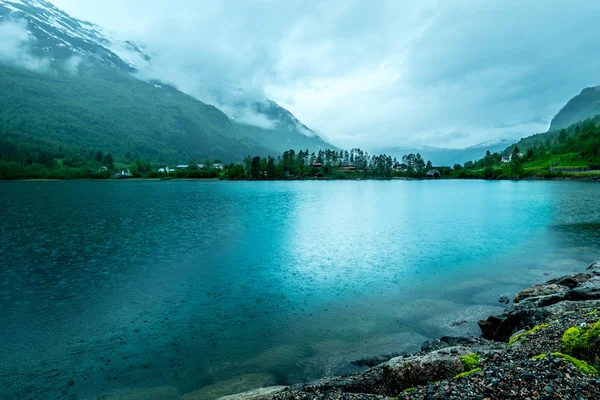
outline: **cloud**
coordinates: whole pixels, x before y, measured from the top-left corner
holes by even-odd
[[[27,29],[27,24],[23,21],[18,20],[16,21],[7,20],[5,21],[0,21],[0,62],[9,65],[21,67],[34,72],[47,72],[50,68],[50,60],[40,57],[35,56],[32,52],[30,46],[32,38]]]
[[[55,0],[56,4],[82,17],[123,32],[126,37],[144,43],[152,54],[152,65],[141,71],[142,75],[160,78],[203,100],[232,112],[232,105],[270,98],[296,115],[305,124],[338,146],[371,148],[424,145],[462,147],[490,140],[524,136],[548,129],[551,119],[568,100],[586,86],[596,85],[600,59],[594,56],[600,33],[596,26],[596,16],[600,14],[600,1],[580,0],[576,6],[565,0],[418,1],[398,0],[333,0],[325,2],[314,0],[225,0],[210,2],[187,0],[113,0],[97,1]]]
[[[71,57],[65,61],[63,66],[65,71],[70,74],[75,75],[79,72],[79,68],[83,61],[83,58],[79,56],[73,56]]]

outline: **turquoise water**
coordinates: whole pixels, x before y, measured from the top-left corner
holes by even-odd
[[[358,370],[351,361],[374,355],[415,351],[425,339],[445,335],[479,334],[476,320],[501,310],[497,297],[560,274],[580,270],[600,255],[600,184],[581,182],[388,181],[276,182],[121,181],[117,182],[32,182],[0,183],[0,393],[9,399],[110,398],[170,398],[203,399],[269,384],[288,384]]]

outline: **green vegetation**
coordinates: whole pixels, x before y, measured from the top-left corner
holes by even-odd
[[[593,310],[587,313],[583,314],[584,317],[592,316],[597,314],[598,312],[598,310],[596,309],[594,310]]]
[[[328,150],[309,153],[308,150],[297,153],[293,150],[285,151],[280,157],[245,157],[242,164],[229,165],[224,175],[226,179],[247,179],[256,180],[321,178],[332,179],[358,179],[423,178],[427,176],[428,166],[431,167],[431,163],[426,161],[418,154],[409,154],[403,157],[400,161],[387,155],[372,155],[359,149],[353,149],[349,151]],[[450,170],[441,168],[440,175],[449,175]]]
[[[471,370],[479,366],[480,362],[481,359],[479,355],[475,353],[470,353],[472,354],[466,355],[461,357],[465,370]]]
[[[525,332],[515,335],[511,337],[508,344],[511,345],[520,340],[523,342],[527,341],[526,340],[526,336],[530,335],[546,328],[549,327],[549,324],[540,324]]]
[[[566,361],[572,364],[579,370],[587,374],[591,374],[596,375],[598,374],[598,370],[594,367],[589,364],[585,361],[578,359],[569,355],[558,352],[552,352],[551,355],[561,358]],[[533,357],[532,360],[538,360],[547,358],[549,354],[540,354]]]
[[[590,365],[585,361],[578,359],[569,355],[558,352],[553,352],[552,355],[562,358],[564,360],[569,362],[575,366],[578,370],[587,374],[598,375],[598,370],[594,367]]]
[[[455,379],[459,379],[473,374],[477,373],[481,371],[481,368],[476,368],[469,371],[465,372],[459,374],[454,377]]]
[[[82,65],[80,74],[74,75],[57,72],[42,74],[0,65],[0,111],[0,140],[9,141],[19,145],[35,145],[46,151],[60,147],[77,149],[100,149],[113,155],[116,160],[129,163],[138,158],[161,163],[171,162],[175,163],[195,157],[200,159],[217,158],[230,161],[239,160],[249,153],[267,155],[270,150],[241,135],[232,121],[217,108],[203,103],[167,85],[148,83],[114,69],[88,64]]]
[[[493,153],[487,152],[483,159],[473,162],[468,162],[461,166],[455,166],[452,177],[467,179],[504,179],[537,178],[545,179],[561,177],[571,177],[577,179],[595,177],[600,178],[600,115],[593,118],[571,126],[567,129],[535,135],[522,140],[502,153]]]
[[[413,387],[405,389],[401,392],[404,393],[408,393],[413,391],[417,389],[416,387]]]
[[[600,353],[600,320],[592,326],[587,326],[580,328],[576,327],[572,327],[566,330],[562,338],[563,344],[566,351],[569,355],[582,358],[588,360],[593,360],[596,355]]]

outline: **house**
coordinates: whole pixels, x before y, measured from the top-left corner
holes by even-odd
[[[114,178],[119,179],[126,179],[132,176],[131,171],[129,170],[123,170],[120,172],[118,172],[114,174]]]
[[[434,169],[427,171],[427,177],[432,179],[439,178],[440,176],[440,172],[438,170]]]
[[[105,166],[101,167],[98,171],[99,172],[108,172],[108,168]]]
[[[164,173],[168,174],[175,171],[175,170],[168,167],[168,166],[166,167],[161,168],[157,171],[160,173]]]
[[[224,166],[220,163],[214,163],[213,165],[213,169],[221,170],[221,172],[224,168]]]
[[[188,165],[177,165],[176,168],[178,170],[186,170],[188,167]]]
[[[321,168],[323,166],[322,163],[321,163],[316,162],[312,164],[312,167],[315,168]]]
[[[504,163],[508,163],[512,161],[513,154],[509,154],[508,156],[504,156],[501,161]],[[516,155],[520,158],[523,158],[524,156],[524,154],[520,152]]]

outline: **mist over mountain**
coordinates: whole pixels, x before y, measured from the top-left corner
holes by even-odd
[[[247,155],[274,155],[289,149],[317,151],[322,148],[332,147],[289,112],[270,100],[250,94],[227,97],[237,99],[237,103],[216,102],[211,106],[158,79],[145,79],[144,72],[152,67],[152,57],[142,45],[126,39],[95,24],[73,18],[46,0],[0,0],[0,68],[3,106],[0,112],[0,134],[13,140],[40,141],[45,144],[104,149],[118,155],[142,156],[157,161],[183,161],[191,157],[237,161]]]

